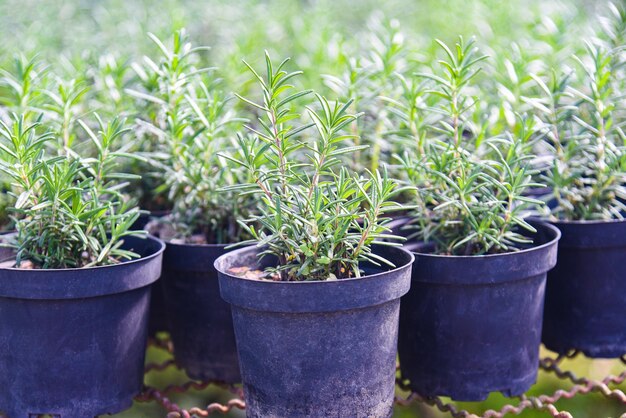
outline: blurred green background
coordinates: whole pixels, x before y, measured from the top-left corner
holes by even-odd
[[[492,56],[515,54],[510,43],[516,42],[528,54],[540,54],[558,64],[564,57],[583,48],[582,38],[593,34],[598,26],[596,15],[606,12],[606,0],[582,0],[552,1],[530,0],[362,0],[357,2],[348,0],[219,0],[205,1],[183,0],[1,0],[0,5],[0,56],[5,62],[16,53],[40,57],[64,69],[69,73],[85,70],[91,64],[102,65],[111,57],[121,64],[156,52],[156,47],[145,34],[150,31],[162,39],[169,39],[174,30],[185,26],[194,45],[208,45],[213,49],[205,56],[210,64],[219,67],[221,76],[235,83],[249,78],[241,64],[244,57],[253,64],[260,62],[265,48],[275,57],[293,57],[296,66],[304,71],[309,88],[324,88],[321,74],[340,74],[344,69],[346,61],[360,52],[385,48],[379,42],[406,43],[413,60],[428,61],[436,51],[435,37],[447,42],[454,42],[458,35],[475,36],[481,49]],[[396,39],[383,39],[389,33]]]
[[[0,64],[7,63],[15,54],[36,55],[59,68],[69,77],[89,70],[90,66],[119,65],[121,71],[144,54],[153,54],[156,47],[145,34],[151,32],[167,40],[174,29],[185,27],[195,45],[208,45],[213,48],[205,57],[209,65],[218,67],[222,76],[230,86],[241,86],[249,78],[240,62],[242,58],[258,64],[265,48],[278,57],[293,56],[297,67],[304,69],[306,85],[324,92],[327,87],[322,74],[341,74],[351,57],[365,50],[385,49],[378,42],[403,43],[408,36],[407,46],[413,60],[427,62],[435,53],[434,37],[451,43],[460,34],[466,37],[475,36],[481,49],[493,57],[530,53],[539,55],[546,65],[556,64],[584,47],[583,39],[593,37],[601,25],[599,17],[606,14],[607,3],[602,0],[543,1],[539,0],[363,0],[359,1],[341,0],[298,1],[292,0],[186,1],[164,0],[0,0]],[[626,407],[597,394],[589,394],[558,402],[557,408],[571,412],[574,417],[618,417],[626,412]],[[624,369],[617,361],[579,359],[566,362],[565,367],[590,378],[601,378]],[[173,397],[182,407],[203,406],[211,402],[228,400],[228,393],[213,389]],[[550,374],[542,372],[531,394],[552,394],[558,389],[572,386]],[[169,369],[147,375],[148,384],[159,386],[186,381],[182,373]],[[396,409],[396,417],[433,417],[446,416],[427,406],[415,405]],[[140,405],[116,417],[132,418],[165,416],[163,410],[154,404]],[[507,400],[495,393],[484,403],[459,405],[477,413],[491,408],[499,409]],[[521,417],[550,416],[545,412],[527,410]],[[163,352],[150,350],[149,361],[163,360]],[[229,416],[244,416],[244,412],[236,411]]]

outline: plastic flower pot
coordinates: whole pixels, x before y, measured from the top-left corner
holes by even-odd
[[[162,218],[172,212],[168,210],[159,210],[157,211],[152,211],[142,212],[137,219],[130,228],[132,230],[144,230],[145,228],[151,220],[156,219]]]
[[[216,259],[227,252],[224,245],[196,245],[167,243],[164,258],[162,278],[162,286],[176,362],[191,378],[232,383],[241,382],[230,306],[220,296],[218,279],[214,264]]]
[[[416,260],[413,268],[411,291],[403,298],[400,319],[399,353],[402,378],[409,380],[412,389],[424,396],[448,396],[456,400],[469,401],[483,401],[491,392],[499,391],[508,396],[523,394],[536,380],[538,368],[545,286],[547,271],[555,266],[560,232],[551,225],[533,222],[538,233],[532,235],[535,244],[527,249],[503,254],[476,256],[450,256],[430,254],[424,251],[415,253]]]
[[[163,243],[155,238],[127,237],[123,246],[139,253],[142,258],[115,265],[80,269],[27,269],[0,268],[0,389],[0,411],[4,411],[10,418],[26,418],[48,413],[56,418],[92,418],[101,414],[116,413],[130,407],[133,399],[142,389],[149,303],[151,285],[160,276]]]
[[[166,315],[166,311],[162,286],[162,281],[160,280],[153,284],[150,305],[151,306],[148,324],[149,336],[154,338],[159,332],[168,332],[168,324]],[[130,230],[144,230],[151,220],[161,218],[169,214],[171,211],[162,210],[148,213],[142,213],[131,227]],[[158,234],[152,234],[155,235],[158,237]]]
[[[164,299],[165,299],[162,280],[159,280],[154,283],[151,295],[149,319],[148,322],[148,332],[150,337],[156,337],[156,335],[162,332],[168,332],[169,328],[167,316],[167,310]]]
[[[611,221],[553,222],[562,231],[562,238],[559,244],[558,263],[548,276],[542,340],[548,349],[561,353],[566,353],[571,350],[579,350],[589,357],[610,358],[619,357],[626,354],[626,272],[624,268],[626,259],[626,221]]]
[[[231,275],[228,271],[234,267],[264,268],[273,261],[266,258],[258,265],[257,247],[246,248],[227,253],[216,260],[222,297],[231,304],[245,396],[247,417],[390,417],[393,409],[400,297],[408,291],[410,284],[410,271],[414,256],[402,248],[381,246],[373,248],[377,254],[388,259],[398,267],[389,271],[364,265],[366,275],[361,278],[332,281],[286,282],[248,279]]]

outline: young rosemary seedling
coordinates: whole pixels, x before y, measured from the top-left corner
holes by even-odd
[[[181,30],[174,35],[173,49],[169,49],[155,37],[164,57],[158,65],[147,59],[155,75],[154,92],[131,93],[154,105],[154,120],[144,120],[139,123],[154,138],[149,147],[153,165],[158,171],[152,180],[158,185],[155,192],[165,197],[171,206],[171,213],[160,221],[160,236],[165,239],[185,242],[217,244],[237,242],[248,237],[237,222],[238,217],[248,217],[255,204],[255,199],[251,196],[221,190],[225,187],[249,180],[245,171],[228,160],[218,155],[219,150],[237,156],[235,135],[244,120],[235,116],[230,99],[223,89],[221,80],[208,73],[208,68],[196,69],[192,63],[198,60],[196,53],[207,48],[193,48]],[[153,78],[141,76],[145,81]]]
[[[190,139],[189,131],[193,129],[189,124],[192,110],[185,98],[193,88],[193,83],[203,74],[212,69],[203,67],[197,68],[198,52],[206,50],[206,47],[192,47],[188,40],[185,29],[174,32],[171,49],[167,47],[159,38],[151,34],[148,35],[161,53],[157,61],[145,56],[143,66],[136,63],[132,66],[138,76],[139,84],[135,89],[129,88],[124,91],[137,100],[136,109],[138,117],[136,123],[137,144],[136,148],[137,152],[150,155],[159,159],[166,165],[172,166],[174,156],[168,149],[181,147]],[[132,170],[138,173],[144,173],[139,189],[141,207],[150,210],[171,210],[174,203],[168,196],[168,191],[164,181],[163,169],[153,173],[153,166],[139,162]]]
[[[45,80],[47,76],[47,70],[46,66],[36,59],[28,59],[21,55],[15,57],[11,65],[0,69],[0,105],[8,111],[26,115],[27,121],[37,113],[36,109],[40,104],[42,86],[45,84]]]
[[[418,74],[417,88],[411,88],[415,93],[404,96],[412,102],[401,102],[395,106],[395,113],[404,114],[402,127],[398,131],[406,151],[399,159],[410,184],[417,189],[413,224],[417,232],[412,236],[434,245],[437,254],[472,255],[511,251],[530,241],[523,235],[522,230],[534,231],[532,227],[522,219],[523,208],[535,200],[522,195],[531,184],[529,145],[520,138],[507,133],[501,136],[489,137],[487,126],[477,124],[481,119],[476,106],[477,97],[470,95],[471,83],[480,70],[478,64],[487,57],[478,55],[473,41],[465,42],[461,37],[453,50],[439,40],[438,42],[447,59],[439,61],[441,71],[434,74]],[[427,115],[417,118],[418,109]],[[424,79],[429,84],[424,88]]]
[[[578,64],[578,73],[559,76],[555,71],[547,82],[535,75],[535,80],[541,88],[543,97],[527,99],[545,124],[548,133],[546,142],[548,151],[553,158],[550,166],[543,177],[544,182],[552,188],[556,206],[550,211],[554,218],[568,220],[585,220],[622,218],[625,210],[626,156],[624,126],[626,122],[623,93],[620,89],[618,50],[609,50],[597,45],[587,44],[587,55],[575,58]],[[577,75],[582,85],[578,89],[574,84],[573,75]]]
[[[141,233],[128,230],[139,214],[138,209],[131,206],[122,192],[131,176],[115,171],[119,159],[125,157],[133,158],[126,152],[128,145],[118,145],[126,131],[121,121],[115,120],[105,125],[99,118],[100,131],[96,135],[84,122],[79,122],[97,150],[95,156],[80,158],[74,153],[50,155],[50,141],[57,141],[56,134],[41,123],[41,119],[28,125],[23,115],[15,115],[9,124],[0,121],[0,169],[11,181],[11,193],[16,199],[14,207],[16,234],[11,244],[16,249],[16,267],[22,267],[29,264],[37,268],[72,268],[111,264],[137,257],[135,253],[121,248],[125,236]]]
[[[296,92],[290,83],[300,72],[286,72],[287,59],[275,66],[266,52],[266,76],[262,77],[250,65],[246,64],[256,79],[262,91],[262,101],[258,102],[241,97],[244,102],[262,112],[256,124],[248,128],[253,135],[239,136],[242,157],[223,156],[247,169],[251,182],[231,187],[228,190],[254,194],[259,197],[259,214],[241,222],[253,238],[250,242],[258,244],[262,249],[261,256],[276,256],[277,264],[267,270],[275,279],[287,281],[310,280],[333,280],[362,276],[359,263],[366,260],[378,265],[388,265],[392,264],[372,251],[372,245],[390,237],[387,233],[385,213],[399,206],[389,200],[396,190],[396,183],[388,177],[386,171],[369,173],[366,178],[339,167],[342,157],[361,150],[363,146],[344,146],[354,136],[344,131],[356,120],[357,115],[348,113],[351,103],[333,103],[315,94],[315,105],[305,107],[310,123],[299,123],[302,115],[297,110],[296,103],[313,93],[308,90]],[[310,129],[315,131],[308,136],[303,134]]]
[[[396,73],[405,71],[408,64],[405,57],[406,53],[403,34],[400,30],[398,20],[384,21],[379,16],[368,21],[367,28],[366,44],[356,52],[345,46],[341,51],[346,68],[340,76],[324,75],[325,84],[344,102],[352,101],[350,111],[361,110],[363,114],[349,125],[349,131],[354,137],[354,145],[368,145],[365,149],[355,151],[348,162],[354,171],[361,172],[365,169],[375,171],[389,159],[393,150],[387,137],[390,126],[389,109],[385,106],[383,97],[393,96],[397,90]]]

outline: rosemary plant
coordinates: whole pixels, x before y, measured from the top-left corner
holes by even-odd
[[[189,42],[185,29],[174,32],[172,47],[168,48],[160,39],[152,34],[148,35],[158,49],[161,55],[156,61],[147,56],[144,57],[144,65],[132,64],[139,80],[139,87],[125,89],[126,93],[137,99],[136,109],[137,113],[137,143],[136,152],[153,155],[158,152],[185,142],[184,138],[189,132],[189,117],[192,109],[188,104],[185,97],[191,91],[193,83],[201,74],[211,70],[207,68],[196,68],[198,52],[208,49],[204,47],[193,48]],[[148,172],[142,178],[138,191],[141,207],[150,210],[171,210],[174,202],[168,198],[167,188],[164,184],[162,170],[153,173],[150,166],[140,162],[132,168],[133,172]],[[165,152],[161,158],[172,158],[170,152]]]
[[[157,226],[162,238],[176,242],[221,244],[237,242],[248,237],[235,219],[239,217],[247,217],[255,203],[251,196],[220,190],[228,186],[247,181],[246,173],[230,161],[218,155],[218,151],[236,153],[234,135],[229,134],[238,130],[243,120],[235,116],[230,99],[224,92],[219,79],[208,73],[208,69],[196,69],[192,63],[198,59],[196,53],[207,48],[192,48],[182,30],[175,34],[172,50],[168,49],[160,40],[154,38],[165,58],[158,64],[149,64],[156,73],[154,91],[134,95],[155,105],[154,120],[139,122],[154,138],[154,142],[150,145],[153,165],[159,173],[153,177],[158,186],[156,192],[164,195],[171,204],[171,214],[161,219]]]
[[[341,51],[341,58],[346,68],[340,76],[324,75],[325,84],[344,102],[352,101],[351,112],[359,109],[364,113],[350,124],[349,129],[354,137],[355,145],[368,145],[365,149],[356,151],[348,163],[355,171],[360,172],[366,169],[375,172],[384,161],[388,161],[393,151],[387,137],[390,126],[388,111],[383,98],[394,95],[397,89],[396,74],[404,72],[408,64],[405,56],[407,52],[404,43],[404,36],[399,27],[399,22],[395,20],[385,21],[380,16],[376,16],[368,22],[367,28],[366,45],[356,52],[344,45]]]
[[[398,130],[400,136],[405,135],[402,143],[406,151],[403,155],[397,156],[411,185],[416,188],[413,226],[417,231],[411,236],[432,244],[436,253],[458,255],[476,255],[512,251],[529,242],[522,231],[535,231],[523,218],[524,207],[536,200],[524,196],[525,189],[532,185],[529,146],[524,140],[533,135],[522,138],[507,134],[495,137],[488,136],[485,125],[476,123],[482,119],[476,104],[478,99],[470,94],[473,80],[481,69],[478,64],[487,57],[478,55],[473,41],[465,42],[461,37],[453,50],[442,42],[437,41],[447,57],[439,62],[442,71],[434,74],[418,74],[417,89],[411,88],[416,93],[406,96],[415,101],[396,108],[396,112],[406,112],[404,119],[406,126]],[[428,115],[417,118],[417,108]]]
[[[85,123],[79,122],[98,151],[94,157],[81,158],[72,153],[61,155],[50,155],[49,142],[57,140],[54,133],[41,123],[41,119],[31,124],[25,123],[25,117],[15,115],[11,124],[0,122],[0,169],[11,181],[11,193],[16,199],[13,209],[16,234],[11,244],[16,250],[16,266],[42,268],[75,268],[111,264],[137,257],[135,253],[121,248],[125,236],[141,233],[128,230],[139,214],[138,209],[131,206],[121,192],[130,176],[116,171],[119,157],[133,157],[126,153],[127,146],[116,147],[126,132],[121,121],[115,120],[106,125],[98,119],[100,130],[96,135]]]
[[[294,88],[289,83],[301,73],[284,71],[288,59],[275,66],[266,52],[266,77],[260,76],[250,65],[246,64],[261,87],[263,100],[258,102],[241,97],[243,101],[262,112],[257,125],[249,128],[253,135],[238,137],[243,158],[225,157],[245,168],[250,175],[250,182],[229,187],[228,190],[259,195],[259,214],[241,222],[253,238],[250,242],[257,243],[262,249],[260,256],[274,255],[278,264],[266,271],[276,280],[290,281],[309,280],[334,280],[361,276],[359,262],[366,260],[378,265],[393,266],[390,262],[375,254],[370,247],[388,237],[385,214],[398,206],[389,200],[396,190],[396,183],[387,176],[386,171],[369,173],[367,178],[351,174],[344,168],[337,169],[341,156],[350,155],[363,146],[344,146],[345,142],[355,138],[344,130],[357,119],[357,115],[348,113],[351,103],[331,103],[316,94],[317,109],[312,106],[305,107],[310,123],[294,123],[302,118],[294,104],[313,93],[308,90],[293,92]],[[316,132],[307,141],[304,132],[311,128]]]
[[[8,113],[11,112],[22,114],[28,119],[34,117],[41,102],[41,90],[47,76],[47,70],[46,66],[36,59],[28,59],[23,56],[16,56],[10,66],[8,65],[0,69],[0,104],[4,109],[6,113],[5,118],[9,116]]]
[[[169,152],[169,158],[163,163],[157,165],[163,169],[164,177],[163,187],[167,189],[169,199],[174,202],[171,214],[162,220],[171,226],[170,239],[187,242],[219,244],[237,242],[250,237],[236,220],[241,217],[247,217],[253,212],[256,201],[253,196],[238,193],[223,189],[249,180],[247,173],[230,160],[220,156],[217,152],[226,152],[232,155],[237,155],[236,144],[230,135],[241,122],[230,108],[229,99],[215,84],[199,83],[196,96],[187,96],[185,100],[191,111],[187,116],[189,125],[187,133],[182,136],[182,142],[167,140],[168,149],[162,152]]]
[[[57,140],[54,145],[58,148],[58,152],[62,154],[70,152],[77,140],[78,133],[75,128],[79,118],[88,112],[86,100],[84,100],[89,88],[79,81],[72,79],[67,81],[54,76],[54,80],[49,88],[42,90],[42,95],[44,95],[46,100],[42,102],[41,107],[46,112],[48,119],[47,125],[53,130],[54,135]]]
[[[555,199],[555,206],[551,213],[553,218],[567,220],[622,219],[626,208],[624,201],[626,194],[626,155],[624,126],[626,122],[623,92],[619,87],[621,79],[615,75],[620,71],[618,57],[619,49],[608,50],[600,46],[588,44],[586,56],[576,58],[579,71],[574,74],[559,75],[555,70],[547,82],[539,76],[534,77],[543,94],[540,98],[526,99],[531,103],[546,126],[547,133],[546,142],[549,153],[553,157],[543,180],[553,191],[551,198]],[[578,74],[581,86],[577,88],[574,79]]]

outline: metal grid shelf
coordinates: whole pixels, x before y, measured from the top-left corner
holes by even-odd
[[[616,386],[626,382],[626,355],[620,359],[624,369],[619,375],[609,375],[600,380],[577,376],[571,371],[562,369],[562,364],[565,359],[570,359],[582,354],[574,352],[565,355],[543,358],[540,362],[540,369],[544,372],[549,373],[572,385],[567,389],[559,389],[550,395],[524,396],[510,399],[516,402],[505,405],[500,410],[489,410],[480,415],[458,408],[455,404],[446,402],[440,398],[428,398],[411,391],[401,381],[397,380],[397,388],[409,395],[396,397],[396,405],[408,406],[417,403],[428,405],[455,418],[498,418],[510,415],[517,415],[528,409],[543,411],[549,416],[560,418],[573,418],[572,413],[557,408],[557,402],[562,399],[568,399],[591,393],[598,393],[625,406],[626,411],[626,394]],[[179,385],[170,385],[162,389],[147,386],[143,393],[135,399],[139,402],[156,402],[163,407],[167,418],[180,418],[207,417],[214,414],[225,414],[234,408],[245,409],[242,387],[215,382],[206,382],[190,381]],[[190,390],[201,390],[215,384],[233,393],[233,398],[225,404],[212,403],[203,408],[199,407],[183,409],[167,397],[174,393],[184,393]],[[166,370],[177,365],[172,357],[161,363],[151,363],[146,366],[146,372]],[[171,354],[173,350],[170,342],[166,339],[152,339],[150,344]],[[626,412],[619,417],[626,418]]]

